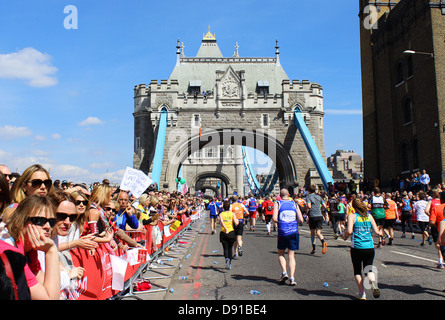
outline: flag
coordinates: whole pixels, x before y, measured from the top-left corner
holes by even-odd
[[[182,190],[182,194],[185,195],[188,191],[187,183],[184,183]]]

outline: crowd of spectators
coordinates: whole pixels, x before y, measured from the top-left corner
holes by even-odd
[[[28,299],[35,300],[46,299],[55,300],[68,296],[63,294],[64,290],[69,290],[71,282],[82,278],[86,271],[81,267],[75,267],[71,264],[69,251],[75,248],[87,250],[93,256],[98,245],[104,245],[111,253],[124,252],[131,248],[145,247],[145,241],[135,241],[128,233],[134,232],[147,233],[146,225],[169,225],[181,220],[183,214],[189,216],[196,207],[202,205],[202,199],[177,192],[158,191],[156,185],[151,185],[140,198],[136,198],[128,191],[113,187],[107,179],[89,186],[83,183],[75,184],[66,180],[52,180],[50,173],[42,166],[38,164],[29,167],[20,174],[12,174],[8,166],[0,164],[0,299]]]

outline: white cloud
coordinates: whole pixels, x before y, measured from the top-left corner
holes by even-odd
[[[362,114],[362,110],[360,109],[332,109],[330,110],[328,109],[324,111],[326,114],[337,115],[360,115]]]
[[[46,140],[45,136],[40,135],[36,135],[34,138],[34,140],[41,141],[45,141]]]
[[[96,125],[100,125],[104,123],[98,118],[96,117],[89,117],[78,124],[81,126]]]
[[[90,168],[97,169],[106,169],[115,167],[115,164],[111,162],[101,162],[99,163],[92,163],[90,164]]]
[[[24,137],[32,135],[32,131],[29,128],[25,127],[17,127],[9,125],[6,125],[2,127],[0,125],[0,139],[7,140],[23,137]]]
[[[16,52],[4,54],[0,54],[0,78],[13,79],[22,79],[28,81],[29,86],[38,87],[47,87],[56,85],[58,82],[55,76],[58,69],[51,64],[52,57],[33,48],[29,47]]]
[[[54,139],[60,139],[61,137],[62,136],[58,133],[55,133],[50,136]]]

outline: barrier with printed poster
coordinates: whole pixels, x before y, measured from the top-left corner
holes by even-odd
[[[82,267],[85,269],[84,276],[80,279],[72,282],[71,288],[63,293],[64,297],[69,300],[106,300],[118,294],[122,291],[122,284],[132,278],[140,268],[144,268],[148,260],[153,260],[163,246],[179,235],[181,231],[189,225],[191,221],[190,217],[182,216],[180,225],[173,230],[168,226],[164,227],[162,223],[155,226],[149,225],[145,226],[145,235],[142,231],[140,234],[132,233],[132,239],[145,240],[145,247],[133,249],[127,254],[120,252],[114,252],[109,244],[100,244],[98,248],[93,252],[78,248],[71,249],[70,251],[72,262],[74,267]],[[160,233],[155,234],[156,226]]]

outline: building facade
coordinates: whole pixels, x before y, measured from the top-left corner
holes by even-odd
[[[364,166],[363,161],[361,156],[351,150],[338,150],[328,158],[327,163],[328,167],[332,172],[333,179],[337,181],[342,180],[354,180],[357,182],[363,178],[363,174]]]
[[[323,89],[319,84],[305,80],[290,80],[281,65],[278,41],[275,47],[275,57],[240,57],[238,44],[232,57],[223,57],[215,37],[210,31],[204,35],[196,57],[187,57],[179,40],[176,53],[176,64],[168,80],[152,80],[148,85],[141,84],[134,87],[134,134],[135,140],[134,167],[150,174],[154,165],[153,161],[156,141],[161,138],[157,134],[161,110],[168,110],[168,122],[160,187],[175,190],[175,179],[181,174],[186,180],[191,192],[198,190],[204,179],[219,179],[227,194],[243,193],[243,163],[240,151],[242,146],[254,148],[266,154],[272,161],[279,174],[279,186],[289,188],[301,187],[309,183],[321,183],[321,179],[308,181],[310,169],[315,167],[293,121],[295,108],[300,110],[319,149],[324,157]]]
[[[389,183],[391,178],[411,176],[413,172],[425,170],[429,173],[433,183],[440,183],[444,180],[445,168],[445,4],[443,0],[428,1],[422,0],[376,1],[360,0],[360,23],[363,112],[364,150],[365,178],[377,178],[384,184]]]

